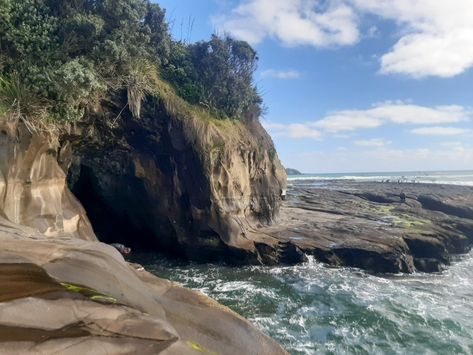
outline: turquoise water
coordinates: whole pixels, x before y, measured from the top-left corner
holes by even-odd
[[[161,277],[167,278],[204,293],[246,317],[264,332],[277,340],[292,354],[473,354],[473,254],[459,257],[447,271],[437,274],[396,275],[385,277],[374,276],[355,269],[326,267],[312,259],[302,265],[287,267],[276,267],[252,266],[235,268],[218,265],[201,265],[172,261],[152,254],[140,254],[133,257],[150,271]]]
[[[319,183],[324,181],[341,180],[368,181],[375,181],[377,182],[389,180],[391,182],[415,182],[426,183],[449,184],[473,186],[473,170],[466,170],[464,171],[448,171],[426,172],[419,171],[415,172],[395,172],[355,173],[321,174],[313,174],[291,175],[288,178],[289,182],[297,180],[314,180]]]

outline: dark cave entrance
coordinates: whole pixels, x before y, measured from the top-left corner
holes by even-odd
[[[171,229],[164,230],[161,238],[156,237],[157,232],[150,229],[145,221],[150,217],[144,215],[142,196],[146,196],[145,191],[140,194],[141,187],[134,180],[125,181],[119,177],[106,177],[110,179],[120,179],[116,189],[111,191],[102,192],[97,177],[94,173],[93,169],[81,164],[79,178],[69,186],[74,195],[79,199],[85,209],[97,237],[100,241],[108,244],[113,243],[120,243],[131,248],[135,251],[153,251],[163,253],[173,257],[182,257],[176,242],[177,238],[172,235],[164,235],[174,233]],[[129,198],[130,190],[137,198]]]

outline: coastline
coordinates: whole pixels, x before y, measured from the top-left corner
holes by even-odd
[[[404,183],[357,182],[340,180],[323,186],[309,185],[304,181],[293,182],[289,188],[287,198],[282,206],[279,219],[274,225],[264,228],[260,231],[275,238],[281,243],[292,245],[298,252],[314,256],[317,260],[331,265],[356,267],[376,273],[412,273],[416,271],[439,272],[449,265],[452,255],[469,252],[473,241],[473,187],[435,184]],[[401,193],[407,195],[404,202],[401,197]]]
[[[322,184],[340,181],[363,182],[379,182],[402,183],[410,183],[441,184],[465,186],[473,186],[473,170],[457,170],[453,171],[423,171],[373,172],[365,173],[361,172],[351,173],[338,173],[308,174],[288,175],[288,184],[291,184],[295,181],[301,181],[312,182]]]

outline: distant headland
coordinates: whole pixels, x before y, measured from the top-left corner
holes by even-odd
[[[285,169],[287,174],[288,175],[302,175],[302,173],[296,169],[291,168],[287,168]]]

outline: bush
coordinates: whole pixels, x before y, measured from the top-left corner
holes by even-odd
[[[145,0],[1,0],[0,7],[0,74],[3,79],[0,90],[0,103],[10,109],[17,104],[22,117],[29,117],[36,112],[32,107],[39,104],[43,105],[42,114],[57,122],[68,122],[81,119],[88,109],[99,104],[101,99],[126,91],[129,109],[134,117],[140,117],[142,100],[155,91],[158,73],[172,84],[178,94],[190,103],[203,106],[222,115],[240,119],[249,117],[259,110],[260,99],[251,80],[258,60],[256,54],[248,44],[225,37],[212,36],[211,40],[190,45],[172,41],[165,18],[165,11],[158,5]],[[34,105],[27,104],[26,92]]]

